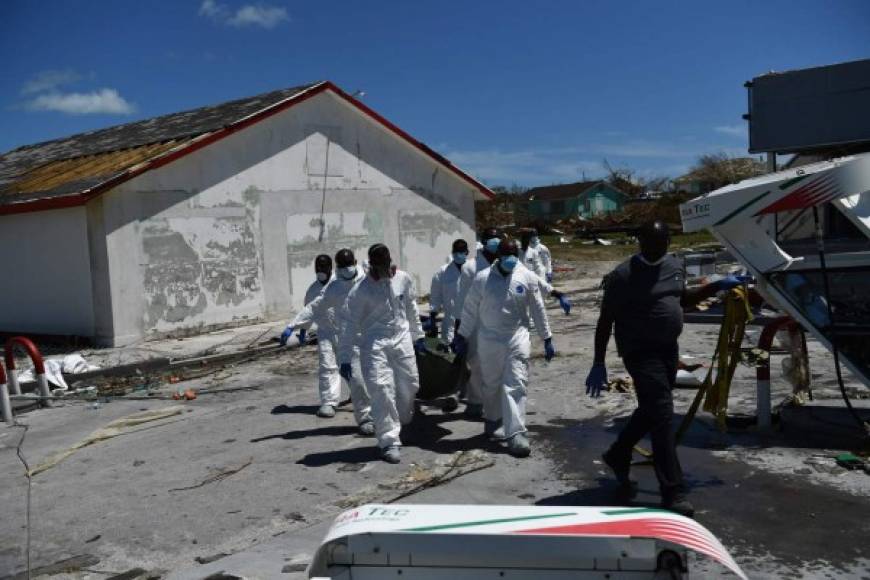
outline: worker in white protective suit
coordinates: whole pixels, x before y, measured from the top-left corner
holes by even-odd
[[[529,247],[533,248],[537,250],[544,274],[544,279],[548,284],[552,284],[553,278],[552,256],[549,249],[540,239],[536,230],[534,230],[529,242]]]
[[[469,376],[465,386],[466,404],[464,415],[470,419],[479,419],[483,417],[483,404],[481,399],[482,387],[482,371],[477,350],[476,335],[472,334],[466,337],[468,347],[466,355],[467,364],[469,369]],[[499,243],[504,239],[504,234],[496,228],[489,227],[482,230],[475,260],[476,274],[488,268],[497,259]],[[461,313],[458,319],[461,321]],[[462,305],[464,310],[464,299]]]
[[[461,322],[451,346],[458,355],[467,350],[469,337],[477,333],[476,340],[482,375],[482,397],[484,406],[485,434],[492,437],[501,428],[510,454],[516,457],[527,457],[530,453],[530,446],[526,433],[525,416],[530,348],[530,318],[534,320],[535,328],[544,342],[545,359],[549,362],[556,354],[541,292],[539,279],[519,262],[520,247],[515,240],[503,240],[499,246],[499,256],[492,266],[477,275],[466,297]]]
[[[338,405],[340,397],[340,384],[333,386],[329,379],[329,373],[324,368],[324,360],[321,353],[320,379],[319,388],[321,404],[317,412],[318,417],[331,418],[336,414],[334,408]],[[333,263],[331,257],[325,254],[316,256],[314,264],[316,280],[308,287],[304,297],[304,302],[306,306],[316,299],[323,291],[332,278]],[[300,345],[306,341],[306,332],[316,327],[320,335],[322,325],[327,322],[325,318],[313,317],[309,314],[305,315],[305,309],[285,328],[279,340],[281,345],[285,346],[293,333],[294,329],[298,329],[297,339]]]
[[[541,251],[537,231],[533,228],[522,230],[520,237],[521,245],[520,262],[527,268],[549,283],[546,276],[547,270],[544,258]],[[537,244],[532,242],[537,240]]]
[[[335,256],[336,276],[315,299],[308,303],[288,328],[291,333],[293,328],[304,327],[316,321],[318,327],[319,379],[322,404],[317,416],[332,417],[335,413],[335,407],[341,397],[341,379],[337,360],[338,338],[338,317],[348,294],[353,286],[364,277],[351,249],[340,249]],[[358,345],[353,345],[351,364],[356,371],[347,382],[353,406],[355,419],[363,436],[374,436],[374,427],[371,416],[371,403],[360,368],[359,350]]]
[[[522,230],[520,239],[521,245],[520,260],[523,265],[538,276],[541,281],[540,287],[543,295],[555,298],[566,314],[570,314],[572,305],[569,299],[561,292],[552,287],[552,272],[551,261],[548,249],[540,243],[536,228]]]
[[[390,463],[400,462],[401,427],[410,423],[414,413],[414,400],[419,387],[419,377],[414,352],[426,352],[424,337],[416,302],[416,289],[411,276],[393,266],[388,248],[382,244],[375,244],[368,251],[369,273],[351,289],[341,313],[340,324],[341,334],[339,356],[341,375],[349,380],[353,373],[351,365],[353,346],[358,336],[363,375],[371,400],[371,411],[381,458]]]
[[[452,245],[451,261],[437,270],[432,279],[430,289],[430,313],[422,328],[428,333],[434,333],[439,336],[438,350],[447,352],[460,318],[465,297],[477,272],[477,268],[474,259],[468,260],[469,248],[465,239],[456,239]],[[460,394],[466,396],[466,415],[479,418],[482,412],[482,407],[478,389],[460,389]],[[452,395],[445,400],[444,410],[449,413],[458,407],[458,396]],[[443,311],[443,317],[439,331],[437,316]],[[468,387],[464,382],[460,387]]]

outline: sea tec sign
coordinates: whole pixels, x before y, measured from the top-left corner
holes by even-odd
[[[685,203],[680,206],[681,218],[685,231],[694,231],[697,227],[692,227],[692,222],[700,220],[705,221],[710,217],[710,203],[706,200],[695,200]]]

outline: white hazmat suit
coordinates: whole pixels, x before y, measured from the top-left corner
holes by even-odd
[[[539,241],[536,247],[542,264],[545,275],[546,276],[552,277],[553,270],[552,267],[552,256],[550,251],[548,247]]]
[[[306,293],[306,305],[291,323],[294,328],[305,328],[316,324],[318,331],[318,357],[319,389],[321,404],[338,405],[341,395],[341,379],[337,362],[337,345],[339,337],[338,324],[338,316],[351,289],[364,275],[358,270],[357,275],[354,279],[346,280],[340,277],[333,278],[325,287],[316,282],[323,289],[309,301]],[[355,417],[358,424],[371,421],[370,410],[370,399],[360,371],[359,348],[355,343],[352,347],[351,363],[355,373],[348,385],[353,403]]]
[[[488,264],[485,258],[479,255],[476,259],[468,260],[459,267],[452,261],[439,269],[432,278],[430,296],[430,310],[444,312],[440,334],[440,341],[445,345],[449,345],[453,339],[455,332],[455,322],[461,318],[465,298],[478,271],[478,264]],[[466,364],[471,371],[465,395],[468,403],[472,405],[480,405],[480,369],[474,370],[474,366],[477,362],[475,353],[470,347],[466,360]]]
[[[440,341],[447,346],[452,340],[454,333],[455,321],[460,318],[465,297],[477,272],[475,260],[468,260],[460,266],[451,261],[443,266],[433,275],[430,288],[430,311],[443,312],[442,325],[440,331]]]
[[[478,273],[466,297],[459,332],[466,340],[476,334],[477,354],[481,371],[484,414],[488,421],[502,421],[505,439],[526,432],[525,416],[530,348],[529,326],[531,318],[541,339],[552,338],[540,287],[540,279],[521,264],[517,264],[514,270],[506,275],[495,265]]]
[[[478,404],[482,403],[482,371],[478,354],[476,335],[472,333],[466,336],[468,343],[468,349],[466,357],[468,367],[470,371],[470,376],[468,380],[466,397],[468,402],[472,404]],[[490,266],[490,262],[486,259],[481,246],[477,254],[475,261],[476,272],[475,276],[482,271],[487,270]],[[462,303],[460,313],[464,311],[464,304],[467,297],[467,291]],[[461,320],[461,313],[458,318]]]
[[[540,244],[537,246],[530,246],[525,250],[520,253],[520,260],[525,267],[537,275],[543,280],[546,280],[546,275],[547,269],[544,258],[540,249]]]
[[[416,339],[424,337],[416,301],[416,290],[412,278],[403,270],[396,270],[392,277],[376,280],[369,274],[352,288],[341,311],[340,320],[341,337],[338,361],[343,364],[351,361],[355,337],[359,336],[359,344],[363,375],[371,400],[371,409],[378,445],[381,449],[401,445],[400,436],[401,426],[409,423],[413,417],[415,396],[420,387],[413,343]]]

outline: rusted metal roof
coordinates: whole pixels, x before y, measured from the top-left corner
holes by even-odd
[[[68,159],[63,159],[42,164],[23,174],[7,189],[0,190],[0,196],[10,195],[22,201],[36,195],[40,198],[79,192],[90,188],[137,165],[187,142],[190,140],[170,140],[170,141]]]
[[[271,92],[256,96],[158,117],[17,148],[0,156],[0,206],[75,194],[88,190],[133,167],[191,142],[195,139],[230,126],[252,115],[300,94],[319,83],[315,83]]]

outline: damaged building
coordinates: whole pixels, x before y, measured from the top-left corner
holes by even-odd
[[[150,337],[184,335],[227,326],[282,319],[301,308],[305,290],[312,280],[314,256],[350,246],[361,260],[370,244],[384,242],[393,250],[393,259],[425,288],[433,271],[447,259],[454,238],[474,239],[474,202],[492,196],[488,188],[330,82],[321,82],[17,148],[0,156],[0,245],[6,249],[5,280],[0,291],[0,331],[87,337],[102,346],[124,345]]]

